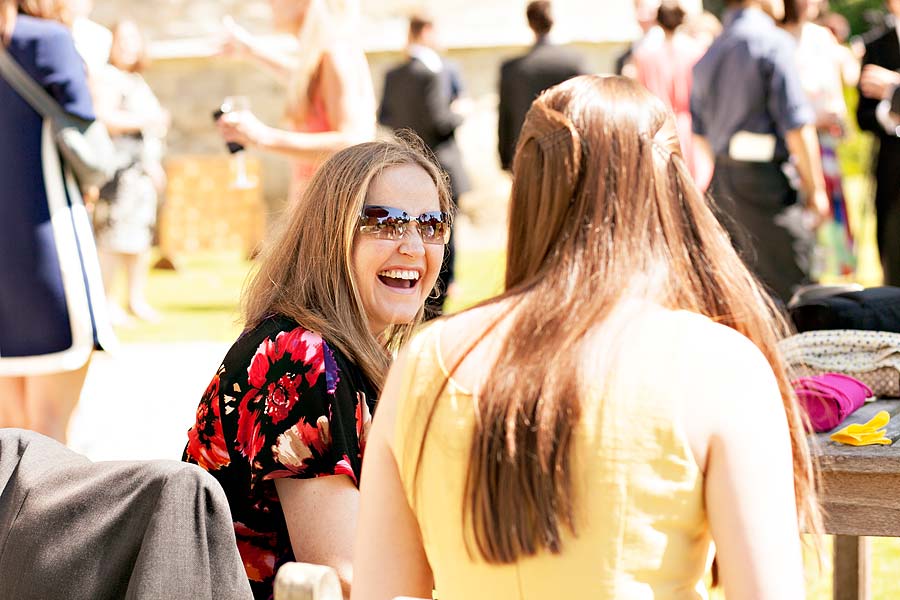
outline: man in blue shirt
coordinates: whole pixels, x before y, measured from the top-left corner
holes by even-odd
[[[829,213],[829,201],[826,193],[812,111],[801,88],[795,63],[795,44],[791,36],[777,27],[774,18],[784,13],[782,0],[728,0],[721,34],[694,68],[691,101],[693,128],[698,143],[714,156],[715,168],[711,189],[724,214],[723,223],[730,232],[735,245],[745,260],[776,297],[786,302],[797,287],[806,281],[814,227]],[[806,209],[797,204],[798,196],[781,167],[790,160],[796,170]]]

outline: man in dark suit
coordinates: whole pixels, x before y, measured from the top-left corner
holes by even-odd
[[[875,164],[876,194],[877,238],[883,271],[885,285],[900,286],[900,102],[898,88],[900,84],[900,0],[887,0],[886,4],[893,18],[887,20],[885,26],[877,29],[866,36],[865,53],[859,87],[860,98],[857,110],[857,117],[860,128],[874,133],[880,142]]]
[[[386,75],[382,100],[378,116],[379,123],[395,130],[409,129],[415,132],[432,151],[449,178],[454,204],[469,188],[469,182],[455,137],[455,131],[464,118],[452,110],[451,105],[462,92],[458,72],[438,54],[434,23],[428,16],[411,16],[409,29],[408,60],[392,69]],[[439,277],[437,298],[430,298],[426,304],[428,316],[440,316],[454,272],[454,241],[451,235]]]
[[[535,35],[536,42],[525,55],[507,61],[501,66],[499,103],[498,146],[502,166],[506,171],[511,169],[517,141],[525,116],[533,101],[542,91],[568,79],[586,73],[581,56],[572,50],[551,43],[548,38],[553,22],[550,2],[546,0],[534,0],[527,5],[526,14],[529,25]]]

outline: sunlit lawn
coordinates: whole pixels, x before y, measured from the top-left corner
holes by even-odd
[[[116,330],[122,342],[233,341],[240,331],[238,306],[240,294],[253,264],[237,253],[187,255],[177,260],[177,270],[152,270],[148,287],[148,300],[163,315],[160,323],[146,323],[134,321]],[[460,252],[457,269],[459,274],[454,292],[455,296],[448,302],[448,310],[457,311],[498,292],[502,281],[503,269],[502,250],[483,250],[474,252]]]

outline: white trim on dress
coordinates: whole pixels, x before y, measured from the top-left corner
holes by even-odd
[[[116,343],[106,312],[106,303],[98,262],[89,258],[96,255],[92,233],[80,192],[70,172],[62,167],[49,120],[44,120],[42,133],[41,154],[45,190],[71,328],[72,345],[68,349],[57,352],[32,356],[3,357],[0,347],[0,376],[31,376],[79,369],[87,362],[94,348],[94,328],[91,315],[91,307],[97,320],[98,339],[104,347]],[[86,291],[85,274],[92,283]],[[70,207],[66,194],[66,187],[73,203]],[[34,327],[40,328],[43,324],[35,322]]]

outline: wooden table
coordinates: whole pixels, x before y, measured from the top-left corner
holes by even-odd
[[[835,443],[828,438],[831,432],[817,435],[818,447],[815,451],[821,465],[824,493],[822,498],[825,510],[825,532],[835,535],[834,556],[834,600],[869,600],[871,596],[869,581],[869,544],[865,536],[900,537],[900,400],[880,400],[865,405],[852,414],[838,429],[854,423],[865,423],[881,410],[887,410],[891,416],[886,435],[894,442],[889,446],[865,446],[857,447]]]

